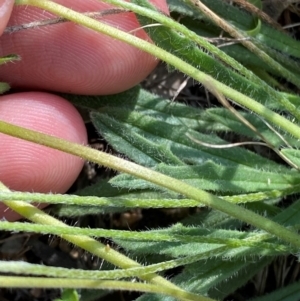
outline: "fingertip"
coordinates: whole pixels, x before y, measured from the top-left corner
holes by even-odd
[[[1,36],[7,24],[11,14],[13,8],[14,0],[0,0],[0,34]]]
[[[42,192],[63,193],[67,191],[79,175],[84,163],[82,159],[66,153],[2,134],[0,134],[0,144],[1,148],[0,165],[0,181],[13,190],[35,192]],[[36,92],[10,94],[0,98],[0,119],[21,126],[61,138],[73,142],[83,144],[87,144],[87,135],[84,123],[79,113],[69,102],[60,97],[46,93]],[[0,216],[10,220],[15,218],[13,213],[9,210],[4,214],[4,206],[0,203]]]
[[[167,1],[155,0],[150,0],[150,2],[160,10],[165,13],[169,14],[169,10],[168,6]]]
[[[16,53],[23,59],[14,64],[7,64],[0,67],[0,80],[8,83],[13,87],[25,88],[33,90],[56,91],[77,94],[100,95],[119,93],[132,87],[139,83],[154,69],[158,62],[157,58],[135,47],[107,36],[69,22],[50,26],[46,26],[40,29],[25,30],[11,34],[4,34],[1,38],[0,56],[10,53]],[[133,32],[136,37],[150,41],[145,31],[141,30],[136,17],[133,13],[127,13],[106,15],[101,18],[101,22],[114,27],[128,33]],[[34,7],[29,7],[17,6],[13,13],[9,24],[12,26],[30,22],[39,19],[50,19],[52,15]],[[81,12],[102,11],[111,7],[106,3],[96,0],[80,0],[76,1],[68,0],[60,0],[61,4]],[[166,1],[151,0],[161,11],[167,11]]]

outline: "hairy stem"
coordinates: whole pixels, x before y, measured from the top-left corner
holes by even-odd
[[[293,246],[300,247],[300,238],[297,233],[278,224],[251,211],[221,199],[209,193],[189,185],[181,181],[144,167],[109,154],[98,151],[85,146],[66,141],[61,139],[17,126],[1,121],[0,122],[0,132],[16,137],[47,146],[69,153],[99,164],[137,177],[166,188],[195,200],[202,204],[221,211],[256,227],[264,230],[276,236],[284,241],[291,243]],[[10,207],[17,203],[11,201],[6,203]],[[23,203],[28,206],[29,204]]]
[[[148,42],[138,38],[130,34],[108,25],[102,23],[89,17],[53,2],[45,0],[16,0],[16,4],[23,5],[32,5],[46,10],[79,24],[127,43],[136,47],[157,57],[175,67],[187,75],[195,79],[205,85],[205,83],[210,82],[218,91],[239,104],[260,115],[270,122],[275,124],[300,140],[300,130],[299,126],[276,113],[249,97],[223,84],[175,56]]]

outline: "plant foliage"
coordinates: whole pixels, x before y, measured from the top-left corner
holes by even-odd
[[[10,192],[3,187],[0,196],[12,206],[17,199],[26,202],[37,201],[58,204],[51,212],[60,217],[81,216],[89,214],[120,212],[135,208],[195,208],[194,213],[174,225],[139,232],[135,231],[70,227],[46,215],[46,220],[33,220],[36,224],[0,222],[0,228],[4,230],[23,231],[57,235],[121,268],[115,270],[111,265],[100,271],[73,270],[16,262],[0,262],[0,272],[27,276],[0,277],[0,283],[10,287],[26,286],[34,276],[40,277],[40,287],[119,289],[146,292],[136,300],[221,300],[246,284],[260,271],[267,268],[278,256],[294,256],[299,253],[300,238],[298,234],[300,215],[300,201],[297,196],[300,191],[299,114],[298,109],[300,98],[294,91],[300,88],[299,73],[299,42],[273,24],[254,8],[261,8],[261,1],[248,1],[249,6],[241,5],[242,1],[234,1],[236,5],[224,0],[208,1],[168,0],[173,19],[181,19],[179,23],[159,13],[145,0],[135,0],[128,3],[116,0],[107,2],[137,11],[139,20],[157,47],[170,68],[182,71],[186,63],[192,70],[188,75],[206,86],[224,106],[207,109],[174,102],[148,92],[139,86],[117,95],[105,96],[87,96],[63,95],[76,105],[88,111],[92,124],[113,149],[127,158],[114,164],[98,158],[96,152],[82,157],[118,170],[118,174],[109,179],[100,181],[76,192],[76,196]],[[296,282],[267,295],[253,300],[299,300],[299,283]],[[122,249],[122,254],[97,242],[92,237],[106,237],[112,241],[112,245]],[[73,290],[65,290],[61,300],[78,300],[79,296]],[[220,40],[216,39],[223,32],[224,41],[232,37],[233,44],[219,48]],[[231,137],[258,146],[232,145]],[[182,187],[190,187],[198,193],[197,199]],[[19,4],[41,5],[35,0],[20,1]],[[149,169],[135,171],[131,161]],[[59,145],[55,147],[76,154],[80,153]],[[293,89],[281,84],[283,76]],[[190,186],[175,187],[175,180]],[[177,267],[175,275],[163,274]],[[93,27],[84,19],[80,19],[83,25]],[[281,201],[285,198],[291,200],[289,206]],[[135,277],[147,282],[131,282]],[[167,176],[155,180],[157,173]],[[147,26],[158,22],[164,24],[160,26]],[[65,17],[61,8],[55,12]],[[235,108],[229,104],[226,98],[235,104]],[[173,55],[181,61],[172,61]],[[14,209],[22,213],[17,204]],[[248,220],[241,213],[249,214]]]

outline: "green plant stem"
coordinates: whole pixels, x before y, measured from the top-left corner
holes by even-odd
[[[90,206],[116,208],[173,208],[184,207],[188,208],[202,206],[197,201],[190,199],[173,199],[169,198],[163,199],[151,199],[118,197],[106,197],[84,196],[71,195],[53,194],[32,193],[24,192],[6,192],[0,191],[0,203],[2,199],[8,201],[16,201],[21,200],[25,202],[34,203],[32,202],[55,204],[64,204],[73,205]]]
[[[271,250],[276,250],[284,252],[291,252],[291,247],[277,244],[264,242],[264,241],[273,237],[269,234],[264,233],[262,234],[256,234],[247,238],[249,239],[229,239],[218,237],[208,237],[204,235],[181,235],[173,232],[169,233],[165,233],[152,231],[136,232],[132,231],[118,230],[96,229],[72,227],[44,225],[13,222],[15,223],[7,222],[0,222],[0,230],[21,231],[35,232],[36,233],[58,235],[84,235],[94,237],[103,237],[115,239],[122,239],[144,241],[156,241],[154,242],[163,241],[172,242],[193,243],[222,244],[231,248],[250,247]]]
[[[26,263],[15,261],[0,261],[0,272],[18,274],[22,274],[34,276],[41,276],[65,278],[80,279],[114,280],[122,278],[141,277],[146,274],[159,272],[197,262],[211,257],[220,255],[228,250],[230,248],[223,246],[217,246],[208,251],[193,255],[179,258],[146,266],[132,268],[121,270],[88,271],[86,270],[62,268],[58,267],[50,267],[42,265]]]
[[[66,141],[56,137],[51,136],[10,124],[0,120],[0,132],[19,138],[54,148],[80,157],[118,171],[130,174],[137,177],[174,191],[207,206],[223,212],[229,215],[270,233],[287,242],[291,243],[293,246],[300,247],[300,238],[298,234],[276,223],[253,212],[221,199],[211,194],[187,184],[181,181],[128,161],[90,148],[85,146]],[[21,202],[5,202],[10,207],[19,208],[15,205]],[[58,225],[63,223],[53,219],[54,225]],[[22,202],[23,206],[28,206],[30,205]],[[122,265],[122,258],[120,263]],[[132,263],[136,264],[133,260]]]
[[[27,277],[0,276],[0,287],[7,288],[29,288],[33,287],[38,288],[72,288],[93,289],[116,290],[122,290],[144,292],[165,294],[181,300],[187,299],[193,301],[197,301],[201,300],[206,301],[212,301],[212,299],[203,297],[201,299],[196,295],[191,293],[179,291],[175,289],[170,288],[166,288],[159,285],[124,281],[98,280],[91,280],[81,279],[77,280],[73,279],[57,278]]]
[[[92,238],[82,235],[61,235],[60,237],[98,256],[111,263],[124,269],[136,267],[142,267],[142,265],[120,253],[106,246]],[[28,219],[34,222],[46,225],[59,226],[65,227],[72,228],[72,227],[66,225],[62,222],[52,217],[30,204],[24,202],[18,201],[3,201],[4,204]],[[151,282],[151,283],[160,285],[160,286],[176,290],[180,292],[185,292],[178,287],[162,277],[154,274],[141,275],[141,279]],[[10,190],[0,182],[0,190],[8,191]],[[205,301],[202,296],[199,296],[198,301]],[[187,297],[181,300],[192,300]]]
[[[122,31],[93,19],[51,1],[43,0],[16,0],[16,4],[21,5],[32,5],[46,10],[79,24],[127,43],[144,51],[151,54],[173,66],[187,75],[195,79],[205,85],[208,82],[224,95],[239,104],[260,115],[270,122],[275,124],[295,137],[300,139],[300,130],[299,126],[276,113],[254,100],[231,88],[221,83],[190,65],[177,57],[152,44],[123,31]]]
[[[299,78],[281,65],[272,58],[253,43],[253,40],[251,41],[246,40],[245,38],[249,38],[249,35],[245,34],[241,31],[236,28],[232,25],[221,18],[200,1],[198,0],[182,0],[189,5],[195,7],[199,11],[205,15],[217,25],[227,32],[233,37],[240,40],[240,43],[256,55],[273,68],[280,74],[299,87],[300,83]],[[296,108],[291,104],[290,105],[293,112]],[[285,104],[288,105],[288,103]]]
[[[204,38],[198,35],[181,24],[162,14],[150,9],[128,2],[121,0],[105,0],[104,2],[112,4],[132,11],[140,15],[142,15],[152,19],[184,35],[192,41],[196,42],[201,47],[202,47],[221,60],[242,74],[252,82],[257,84],[264,89],[275,99],[280,103],[291,113],[299,119],[300,119],[300,115],[296,107],[291,103],[282,95],[272,88],[248,69],[221,50],[217,47],[210,43]],[[245,42],[245,46],[248,46],[249,50],[254,52],[276,69],[282,70],[283,67],[249,41],[241,41]],[[216,15],[214,13],[213,17],[216,17],[221,22],[220,26],[225,23],[224,27],[231,30],[234,33],[241,36],[242,35],[238,30],[231,26]],[[286,70],[287,73],[295,79],[294,75]],[[299,84],[298,78],[297,80]]]
[[[207,41],[207,39],[201,37],[194,32],[190,30],[185,26],[165,15],[161,13],[155,11],[135,4],[130,2],[126,2],[122,0],[104,0],[104,2],[112,4],[134,12],[140,15],[145,16],[154,20],[165,26],[177,31],[178,32],[183,34],[187,37],[192,41],[196,42],[200,47],[202,47],[227,64],[242,74],[251,81],[260,85],[267,89],[275,98],[283,98],[279,97],[278,93],[252,72],[237,61],[228,55],[217,47]]]
[[[192,199],[186,199],[180,198],[176,199],[168,198],[149,199],[149,198],[144,199],[139,197],[133,199],[125,196],[113,197],[80,196],[76,195],[54,194],[35,193],[11,191],[0,191],[0,203],[2,199],[8,201],[22,201],[32,203],[32,202],[56,204],[61,204],[102,207],[117,208],[181,208],[198,207],[202,205],[199,202]],[[291,188],[282,190],[273,190],[269,191],[245,194],[229,196],[220,196],[220,198],[232,203],[238,204],[243,203],[256,202],[264,200],[277,198],[300,192],[300,185],[296,185]]]

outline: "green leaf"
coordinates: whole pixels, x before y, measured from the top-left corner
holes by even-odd
[[[172,279],[174,283],[189,291],[198,293],[207,294],[210,298],[222,299],[240,287],[248,281],[258,272],[264,267],[271,263],[273,259],[272,257],[263,257],[254,261],[247,257],[240,261],[236,256],[229,261],[221,257],[206,258],[208,259],[186,266],[183,271]],[[258,301],[273,300],[278,291],[280,297],[274,300],[298,300],[299,283],[289,286],[285,289],[280,290],[264,297],[253,299]],[[299,221],[299,216],[295,216],[300,210],[298,209],[300,202],[298,201],[278,215],[275,220],[290,224],[294,221]],[[174,300],[174,299],[156,295],[152,296],[147,294],[137,299],[140,301],[153,300],[157,301],[160,300]],[[218,217],[212,224],[214,224],[219,227]],[[219,213],[211,212],[212,216]],[[288,298],[289,295],[292,299],[283,299],[284,297]],[[157,250],[160,250],[160,246],[157,244]],[[205,220],[203,226],[207,226]],[[190,251],[194,252],[193,246]],[[194,218],[191,223],[196,220]],[[214,233],[212,229],[210,233]],[[234,230],[232,234],[236,233]]]
[[[105,97],[102,102],[99,98],[92,98],[89,106],[94,108],[91,116],[93,123],[108,142],[118,151],[124,154],[133,160],[143,165],[153,167],[162,172],[183,179],[196,186],[204,189],[226,193],[243,193],[264,191],[290,189],[297,183],[298,174],[242,148],[234,148],[225,150],[212,148],[202,146],[187,137],[187,133],[197,140],[215,144],[227,144],[225,141],[212,134],[208,135],[191,130],[189,126],[206,131],[204,124],[224,130],[229,129],[254,137],[253,133],[246,127],[238,122],[232,114],[223,109],[211,109],[204,112],[189,108],[183,105],[178,106],[140,89],[136,88],[130,91],[115,96]],[[135,189],[153,189],[154,186],[128,176],[121,176],[114,179],[111,183],[120,187]],[[261,120],[250,114],[244,114],[270,142],[278,145],[282,143],[281,139],[268,128]],[[193,120],[197,122],[198,115],[202,116],[202,124],[197,125]],[[290,143],[296,144],[298,141],[287,138]],[[193,168],[185,164],[196,164]],[[245,166],[258,166],[255,168],[249,168]],[[124,102],[128,97],[131,102]],[[75,103],[80,104],[76,99]],[[158,104],[154,105],[157,100]]]
[[[88,215],[95,215],[99,214],[119,212],[123,211],[128,209],[120,207],[121,208],[103,207],[86,206],[72,205],[63,204],[61,205],[50,206],[50,212],[61,217],[65,216],[72,217]],[[93,185],[87,187],[83,189],[76,191],[76,194],[80,196],[91,196],[112,197],[116,197],[124,194],[128,190],[124,190],[114,187],[105,180],[102,180]]]
[[[258,165],[264,168],[277,167],[277,164],[242,148],[232,148],[227,150],[205,147],[191,140],[187,135],[188,134],[197,140],[212,144],[227,144],[227,142],[212,134],[203,134],[190,129],[183,124],[179,125],[173,125],[152,116],[145,115],[141,112],[134,112],[121,108],[102,108],[102,113],[92,113],[92,118],[95,125],[99,131],[112,145],[112,146],[132,159],[142,164],[160,163],[168,159],[165,163],[177,161],[171,154],[181,161],[187,164],[201,164],[206,161],[210,160],[227,165],[235,163],[247,165]],[[124,147],[118,143],[119,139],[124,140]],[[162,151],[153,149],[157,146],[161,146]],[[138,153],[134,158],[132,152]],[[134,147],[131,149],[130,144]]]
[[[223,288],[229,293],[233,291],[227,288],[226,287],[226,282],[230,280],[229,284],[233,284],[234,280],[239,285],[243,284],[253,277],[256,273],[271,262],[273,258],[263,258],[254,262],[248,261],[243,259],[230,261],[222,261],[211,258],[211,259],[187,266],[183,272],[174,279],[174,283],[190,291],[197,293],[207,294],[217,297],[216,290]],[[225,296],[220,292],[219,296]],[[231,287],[234,289],[235,285]]]
[[[244,112],[238,112],[256,128],[258,132],[262,134],[267,140],[271,144],[275,147],[282,147],[283,144],[285,144],[285,140],[289,145],[296,147],[300,147],[300,143],[298,139],[295,139],[283,133],[280,129],[276,129],[277,134],[273,131],[271,131],[266,122],[254,115],[250,113]],[[222,108],[215,108],[206,110],[206,113],[215,121],[220,123],[224,125],[225,129],[229,130],[235,133],[242,135],[247,136],[253,139],[260,139],[256,134],[245,125],[240,122],[233,114],[226,109]],[[220,126],[220,131],[224,131]]]
[[[258,19],[257,19],[255,28],[251,29],[253,30],[248,30],[247,32],[249,36],[255,36],[260,32],[261,28],[261,21]]]
[[[162,26],[153,28],[155,27],[148,26],[145,29],[157,46],[173,54],[221,82],[232,88],[237,90],[253,98],[259,102],[264,101],[268,102],[271,98],[265,90],[237,73],[232,71],[218,60],[216,60],[211,56],[199,48],[195,43],[190,41],[190,39],[183,36],[171,29]],[[145,26],[153,23],[152,20],[143,17],[139,17],[139,21]]]
[[[262,25],[260,34],[255,38],[262,42],[269,47],[276,49],[284,53],[287,53],[292,56],[299,58],[300,55],[298,50],[300,43],[287,34],[281,31],[262,21]],[[242,30],[247,31],[253,27],[253,18],[251,14],[239,7],[230,4],[229,2],[221,0],[209,1],[211,0],[203,0],[202,2],[221,17],[228,21],[232,22],[234,25]],[[171,2],[174,0],[167,0]],[[182,3],[184,1],[178,1]]]
[[[0,65],[3,64],[9,63],[17,60],[20,60],[20,56],[12,54],[11,55],[3,56],[5,57],[0,57]]]
[[[290,173],[280,174],[259,169],[250,168],[239,164],[232,166],[223,166],[210,161],[208,161],[201,165],[185,166],[172,166],[161,164],[156,167],[155,170],[170,176],[184,181],[195,187],[202,189],[224,193],[242,193],[266,191],[276,189],[288,189],[299,183],[300,177],[298,173],[291,171]],[[154,188],[155,186],[144,181],[127,175],[121,175],[111,180],[111,183],[120,187],[130,187],[133,189],[141,189]]]
[[[264,258],[257,260],[254,262],[247,262],[244,260],[221,261],[217,258],[212,258],[204,261],[200,261],[194,264],[188,265],[184,268],[183,272],[173,278],[172,281],[179,286],[191,292],[194,292],[202,294],[206,294],[210,297],[218,298],[218,296],[221,300],[224,295],[220,290],[224,287],[224,293],[231,292],[230,286],[226,288],[226,283],[232,284],[232,290],[237,285],[243,284],[253,277],[253,275],[262,268],[271,262],[272,258]],[[175,301],[174,298],[157,295],[144,294],[144,295],[138,298],[137,301]]]
[[[201,254],[205,257],[200,259],[209,258],[212,256],[220,256],[233,258],[244,257],[249,255],[254,256],[260,255],[274,256],[280,254],[287,254],[291,248],[275,243],[270,243],[264,242],[272,237],[266,234],[254,232],[246,232],[234,230],[223,230],[212,228],[207,228],[205,220],[201,227],[189,226],[185,226],[178,224],[167,229],[146,231],[144,235],[145,239],[133,238],[126,241],[121,239],[115,241],[131,253],[138,254],[154,254],[167,255],[173,257],[192,256]],[[218,250],[222,245],[227,246],[226,250]],[[149,240],[147,241],[146,237],[151,237]],[[161,234],[164,238],[162,242]],[[168,240],[166,236],[170,237]]]
[[[255,36],[260,32],[262,24],[261,25],[261,20],[259,18],[255,17],[254,19],[255,27],[252,29],[247,31],[247,33],[251,36]],[[261,0],[250,0],[247,2],[249,2],[255,6],[260,9],[262,9],[262,5]]]
[[[172,102],[163,98],[163,97],[153,94],[143,89],[139,86],[136,86],[124,92],[112,95],[102,96],[94,96],[63,94],[63,96],[76,105],[95,112],[101,112],[106,108],[116,108],[140,112],[142,113],[175,125],[184,125],[190,128],[197,129],[201,128],[205,129],[210,123],[209,121],[203,121],[201,115],[206,112],[199,111],[198,108],[195,108],[181,104],[177,102]]]
[[[230,216],[219,211],[206,209],[202,209],[201,211],[194,214],[188,217],[181,221],[181,222],[184,226],[188,226],[192,225],[196,227],[197,226],[201,226],[204,228],[227,229],[237,229],[242,227],[242,225],[241,221],[235,219]]]
[[[277,29],[266,23],[262,20],[260,20],[261,25],[258,33],[256,29],[256,35],[252,37],[251,41],[288,69],[293,71],[295,74],[299,74],[300,65],[295,58],[299,58],[299,42],[284,32]],[[253,26],[253,16],[248,12],[240,7],[232,5],[228,1],[218,0],[213,1],[207,0],[203,0],[202,2],[215,13],[228,22],[232,24],[237,28],[244,32],[251,31],[252,27],[258,28],[257,25]],[[188,10],[187,8],[183,11],[177,8],[181,6],[186,7],[185,1],[175,0],[168,0],[172,12],[173,11],[177,11],[184,14],[186,10],[186,16],[193,16],[193,18],[198,18],[203,22],[203,15],[191,5]],[[249,60],[252,56],[247,49],[244,53],[248,59],[244,62],[249,66],[252,60]],[[238,47],[235,45],[228,47],[226,51],[231,48],[241,49],[244,47]],[[234,52],[243,60],[242,56],[239,56],[238,51]],[[274,69],[272,67],[272,71],[274,74]],[[218,34],[213,35],[218,37]]]
[[[187,16],[197,18],[195,17],[200,18],[199,13],[192,9],[191,6],[190,6],[179,0],[167,0],[168,6],[171,12],[177,12],[184,16]]]
[[[249,3],[253,4],[253,5],[261,10],[263,6],[262,5],[262,1],[260,0],[248,0]]]
[[[79,301],[80,299],[78,294],[76,290],[70,289],[64,289],[62,295],[60,299],[56,299],[55,301]]]
[[[253,301],[297,301],[299,300],[300,290],[300,283],[299,281],[292,284],[290,284],[271,293],[263,296],[252,299],[250,300]]]
[[[5,57],[0,57],[0,65],[4,64],[18,60],[20,60],[20,57],[16,55],[12,54],[11,55],[3,56]],[[10,88],[9,84],[8,84],[4,82],[0,82],[0,94],[2,94],[8,91]]]
[[[235,274],[233,269],[232,272],[229,276],[210,288],[207,293],[209,297],[213,298],[217,300],[222,300],[230,294],[235,292],[238,289],[242,287],[256,275],[260,272],[271,263],[274,259],[271,257],[264,257],[254,261],[250,260],[246,261],[244,266],[239,270]]]
[[[300,151],[296,149],[286,148],[284,150],[283,148],[280,152],[285,156],[297,166],[300,168]]]
[[[95,126],[105,138],[117,151],[126,155],[140,164],[147,166],[153,166],[160,162],[166,162],[167,164],[178,165],[183,165],[184,163],[176,156],[172,152],[168,144],[164,143],[155,143],[144,137],[139,133],[133,131],[132,126],[128,124],[123,124],[103,114],[91,113],[91,118]],[[127,114],[131,114],[129,110]],[[122,110],[123,114],[124,110]]]
[[[295,226],[300,224],[300,200],[298,200],[274,217],[274,220],[279,223],[288,226]]]
[[[7,83],[1,82],[0,83],[0,94],[2,94],[6,92],[10,89],[10,87]]]

